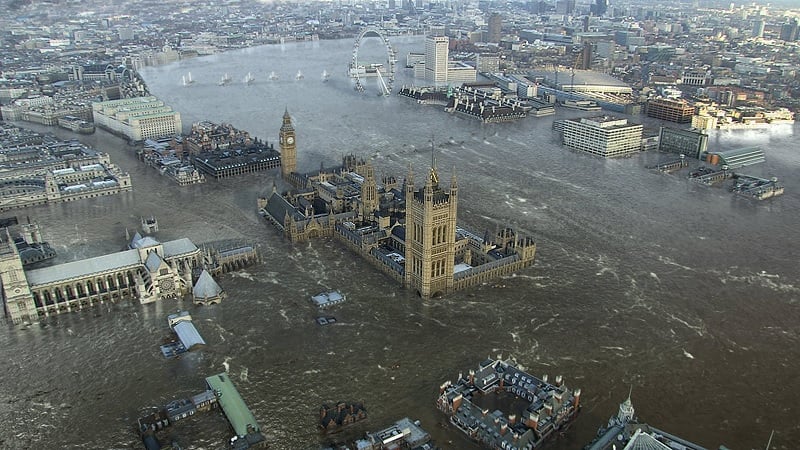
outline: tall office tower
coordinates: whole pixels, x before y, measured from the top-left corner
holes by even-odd
[[[594,56],[594,44],[590,42],[585,42],[580,58],[580,65],[579,69],[587,70],[591,69],[592,63]]]
[[[454,173],[448,190],[440,188],[436,168],[432,166],[423,188],[415,191],[412,174],[410,170],[406,180],[405,282],[406,288],[415,288],[424,299],[452,292],[454,284],[455,250],[458,188]]]
[[[560,14],[570,15],[574,12],[575,8],[575,0],[557,0],[556,5],[556,12]]]
[[[609,0],[596,0],[594,5],[590,5],[590,10],[594,15],[599,16],[603,16],[607,12],[609,5]]]
[[[425,46],[425,79],[434,83],[447,81],[447,73],[449,49],[449,38],[445,36],[427,36]]]
[[[796,41],[798,37],[798,30],[799,28],[798,21],[796,18],[787,23],[782,25],[780,33],[780,39],[786,42]]]
[[[499,43],[501,39],[502,35],[502,16],[497,13],[492,13],[488,20],[488,37],[487,42],[494,43]]]
[[[760,19],[754,21],[753,24],[752,36],[755,37],[763,38],[764,33],[765,29],[765,21]]]

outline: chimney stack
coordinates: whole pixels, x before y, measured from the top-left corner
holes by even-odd
[[[525,422],[525,425],[529,428],[536,430],[538,429],[538,423],[539,417],[537,413],[535,413],[531,412]]]

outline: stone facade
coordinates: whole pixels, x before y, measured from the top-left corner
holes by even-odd
[[[150,237],[142,237],[137,234],[130,243],[130,249],[126,251],[29,271],[23,271],[18,253],[6,235],[0,243],[0,277],[6,316],[14,323],[29,322],[52,315],[127,298],[137,299],[141,303],[148,303],[167,298],[181,297],[189,292],[192,285],[192,271],[202,265],[201,250],[188,239],[182,239],[161,243]]]
[[[422,187],[415,191],[413,173],[409,172],[402,187],[390,176],[381,177],[382,185],[378,186],[371,163],[349,154],[343,158],[342,165],[305,174],[291,172],[286,180],[294,187],[281,195],[274,184],[271,196],[259,198],[258,204],[259,212],[292,242],[304,242],[314,238],[334,237],[400,284],[426,298],[448,294],[456,290],[478,285],[497,277],[510,274],[534,263],[536,246],[532,239],[522,237],[508,227],[492,237],[481,237],[457,226],[458,186],[454,173],[448,187],[441,187],[436,166],[431,167]],[[284,124],[292,122],[284,116]]]

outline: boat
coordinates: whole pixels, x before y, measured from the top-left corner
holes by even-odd
[[[183,86],[187,86],[192,84],[194,83],[194,79],[192,77],[191,72],[188,72],[188,74],[184,76],[182,76],[182,84]]]
[[[304,76],[300,70],[299,69],[295,77],[298,80],[300,80],[304,78]]]
[[[328,70],[323,70],[322,75],[322,80],[323,82],[327,82],[329,80],[330,76],[330,74],[326,71]]]
[[[243,81],[246,84],[251,84],[255,79],[251,72],[248,72]]]
[[[221,86],[229,84],[231,82],[231,78],[229,74],[227,73],[225,73],[218,84]]]
[[[269,80],[278,80],[279,78],[277,74],[273,71],[269,73]]]

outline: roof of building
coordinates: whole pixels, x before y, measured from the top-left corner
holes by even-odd
[[[226,373],[220,373],[220,374],[205,378],[210,389],[215,391],[221,406],[233,429],[238,436],[244,436],[253,431],[260,432],[260,427],[252,413],[245,404],[236,388],[231,381]],[[249,425],[252,429],[248,430]]]
[[[183,255],[197,251],[198,247],[188,238],[183,238],[174,240],[163,243],[164,258],[166,259],[171,257]]]
[[[172,327],[181,342],[188,351],[195,345],[205,345],[205,342],[196,329],[191,321],[180,321]]]
[[[556,71],[548,70],[535,70],[528,72],[528,78],[536,78],[540,77],[552,82],[558,79],[562,85],[572,84],[577,85],[594,86],[600,89],[607,87],[621,87],[619,88],[629,87],[628,84],[612,76],[601,72],[590,70],[565,70],[556,76]]]
[[[344,295],[337,291],[326,291],[311,297],[312,302],[318,307],[322,307],[343,302],[345,299]]]
[[[115,253],[33,270],[25,272],[30,286],[38,286],[70,279],[83,277],[87,275],[115,271],[142,264],[138,250],[134,249]],[[180,239],[163,243],[164,259],[197,251],[197,247],[187,238]]]
[[[211,298],[219,296],[223,290],[216,282],[205,268],[201,273],[193,288],[193,296],[196,298]]]
[[[160,256],[156,252],[152,251],[149,252],[145,262],[145,265],[149,272],[153,273],[157,272],[163,262]]]
[[[134,267],[141,264],[141,260],[139,255],[138,250],[129,250],[120,252],[62,264],[44,268],[36,269],[26,272],[26,276],[31,286],[37,286],[69,279],[78,278],[91,274],[97,274],[105,272],[111,272],[128,267]]]
[[[764,151],[759,147],[746,147],[748,148],[743,148],[712,152],[708,153],[720,155],[720,165],[727,165],[729,169],[738,168],[759,163],[763,163],[766,159]]]
[[[277,222],[283,224],[286,214],[288,214],[296,220],[302,220],[303,216],[297,212],[295,208],[284,198],[275,191],[268,199],[265,209],[268,214]]]
[[[624,448],[626,450],[671,450],[671,447],[660,442],[650,434],[645,433],[640,429],[638,429]]]
[[[142,237],[140,235],[139,239],[135,239],[136,236],[139,236],[138,232],[134,239],[131,243],[131,248],[143,248],[155,246],[159,244],[157,240],[150,236]]]

